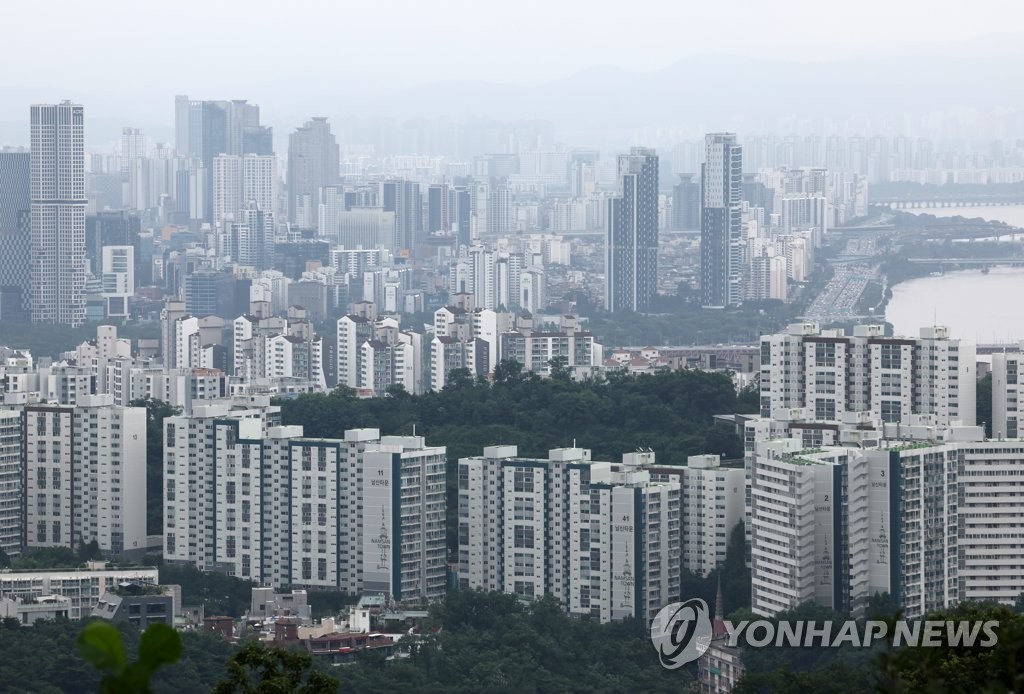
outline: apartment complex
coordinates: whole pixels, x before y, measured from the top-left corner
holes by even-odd
[[[1024,484],[1017,478],[1024,461],[1024,444],[1019,439],[985,440],[980,426],[944,426],[932,415],[911,417],[903,424],[879,424],[873,429],[840,428],[836,443],[808,449],[800,438],[784,438],[756,443],[751,484],[752,598],[754,612],[768,616],[812,600],[820,605],[860,614],[875,593],[887,593],[913,618],[968,600],[992,600],[1011,605],[1024,589],[1024,574],[1016,550],[1019,539],[1014,529],[1024,511]]]
[[[445,532],[445,448],[426,447],[423,437],[380,436],[378,429],[346,430],[344,439],[306,439],[298,426],[279,426],[277,407],[262,406],[234,411],[221,407],[195,408],[192,416],[165,419],[165,558],[273,586],[300,586],[351,593],[380,592],[404,602],[423,602],[442,597],[446,589]]]
[[[976,387],[975,345],[949,338],[948,330],[943,327],[922,327],[919,338],[886,337],[880,325],[856,326],[851,336],[840,330],[821,330],[817,322],[791,324],[785,332],[761,337],[761,416],[773,418],[778,411],[794,408],[808,408],[817,421],[839,421],[846,412],[870,412],[872,418],[886,423],[907,421],[911,415],[932,414],[942,423],[974,424]]]
[[[661,607],[678,598],[680,573],[680,491],[679,482],[653,482],[641,459],[629,458],[621,464],[591,461],[590,450],[578,448],[553,449],[546,460],[520,458],[516,446],[486,446],[482,456],[460,459],[458,471],[459,501],[459,583],[461,587],[503,591],[529,600],[549,594],[560,600],[571,615],[590,615],[603,622],[633,617],[649,622]]]

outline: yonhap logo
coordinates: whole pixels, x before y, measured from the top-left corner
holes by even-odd
[[[672,603],[661,609],[654,619],[651,626],[651,640],[658,653],[662,666],[668,669],[675,669],[696,660],[708,649],[713,632],[707,604],[701,599],[691,599],[684,602]]]

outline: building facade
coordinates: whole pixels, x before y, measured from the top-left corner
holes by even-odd
[[[31,311],[33,322],[78,325],[85,321],[85,221],[86,201],[84,163],[84,108],[80,105],[64,102],[58,105],[35,105],[31,107],[31,224],[30,245]]]

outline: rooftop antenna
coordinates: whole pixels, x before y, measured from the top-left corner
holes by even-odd
[[[412,435],[415,436],[416,434],[416,425],[417,424],[413,423],[412,428]]]

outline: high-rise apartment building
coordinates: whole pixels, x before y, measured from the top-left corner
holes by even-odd
[[[949,338],[948,330],[942,326],[922,328],[918,338],[888,337],[879,325],[855,326],[852,336],[841,330],[822,331],[815,322],[791,324],[784,333],[763,336],[761,340],[761,416],[772,417],[777,412],[793,408],[808,408],[813,419],[821,421],[840,421],[846,412],[870,412],[874,419],[884,422],[900,422],[915,414],[934,414],[943,425],[958,422],[967,425],[975,424],[976,373],[974,344]]]
[[[146,548],[146,413],[144,408],[114,406],[112,395],[79,395],[75,405],[26,407],[24,413],[25,486],[24,509],[26,547],[74,547],[95,540],[103,551],[116,554]]]
[[[618,159],[620,194],[609,199],[606,247],[606,293],[605,308],[610,311],[628,310],[639,311],[647,308],[657,292],[658,270],[657,258],[659,233],[658,176],[658,157],[653,149],[634,147],[628,155],[620,155]]]
[[[76,326],[85,321],[85,219],[86,203],[84,165],[84,108],[80,105],[64,102],[57,105],[32,105],[31,110],[31,223],[30,250],[31,312],[33,322],[63,324]]]
[[[31,198],[30,184],[31,178],[31,153],[27,150],[0,149],[0,320],[10,321],[24,319],[29,315],[31,292],[30,254]]]
[[[423,226],[422,221],[423,206],[418,182],[400,180],[382,181],[379,193],[381,206],[384,212],[394,212],[394,240],[391,247],[395,253],[412,252],[418,241]]]
[[[721,308],[740,305],[743,299],[744,245],[742,234],[742,149],[733,133],[712,133],[705,137],[705,162],[701,168],[701,303],[705,308]]]
[[[271,425],[275,414],[264,406],[238,412],[218,405],[194,409],[192,416],[165,419],[165,554],[169,559],[278,587],[286,585],[338,590],[351,594],[383,593],[399,601],[420,603],[442,597],[446,589],[445,532],[445,448],[426,447],[422,437],[382,437],[376,429],[347,430],[343,439],[303,439],[301,427]],[[199,479],[191,468],[206,470]]]
[[[992,414],[991,431],[994,438],[1016,438],[1024,433],[1022,425],[1024,414],[1024,352],[1005,352],[992,354]]]
[[[688,456],[687,466],[652,466],[648,468],[653,481],[673,481],[679,484],[681,492],[681,528],[682,568],[698,575],[706,576],[725,561],[729,538],[733,530],[744,518],[745,488],[745,474],[743,466],[723,466],[719,455]],[[638,453],[628,455],[639,456],[646,454]]]
[[[591,461],[590,450],[571,448],[551,450],[547,460],[519,458],[517,446],[486,446],[482,456],[460,459],[458,467],[459,510],[458,529],[460,587],[502,591],[532,600],[549,594],[559,599],[569,614],[590,616],[602,622],[634,617],[649,622],[661,607],[677,599],[680,587],[679,483],[651,481],[651,474],[633,461],[620,464]]]
[[[339,173],[339,148],[326,117],[314,117],[289,136],[287,180],[288,196],[288,220],[302,228],[317,228],[322,187],[337,184]]]
[[[0,413],[0,548],[8,557],[20,554],[22,547],[22,514],[23,492],[22,416],[20,411],[3,409]]]

